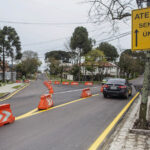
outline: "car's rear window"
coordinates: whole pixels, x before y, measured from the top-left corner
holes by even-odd
[[[108,80],[107,84],[117,84],[124,85],[125,84],[125,80],[123,79],[112,79]]]

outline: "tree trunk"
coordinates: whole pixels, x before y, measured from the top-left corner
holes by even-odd
[[[3,45],[3,82],[5,82],[5,50]]]
[[[13,55],[12,57],[12,61],[11,74],[11,80],[13,83]]]
[[[146,114],[147,108],[148,96],[149,88],[149,84],[150,78],[149,80],[150,74],[150,66],[149,68],[150,64],[150,52],[147,52],[146,59],[147,59],[146,62],[145,66],[144,79],[142,93],[142,99],[140,107],[139,120],[142,128],[143,127],[144,127],[146,123]]]

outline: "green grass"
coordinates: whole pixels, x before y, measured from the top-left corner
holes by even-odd
[[[11,88],[17,89],[21,87],[21,85],[18,85]]]
[[[7,94],[8,93],[0,93],[0,97],[1,97]]]

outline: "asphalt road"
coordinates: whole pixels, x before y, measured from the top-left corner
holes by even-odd
[[[110,123],[114,118],[129,101],[131,97],[127,100],[118,98],[110,98],[104,99],[100,92],[100,85],[91,86],[92,94],[98,94],[88,98],[84,99],[80,99],[81,91],[86,86],[82,85],[77,86],[57,85],[53,85],[55,94],[54,92],[53,98],[54,104],[55,109],[53,109],[22,119],[16,121],[12,124],[6,125],[0,128],[0,150],[64,150],[87,150],[90,146],[97,138]],[[10,103],[14,115],[17,116],[21,115],[37,107],[41,95],[48,92],[47,88],[43,84],[43,80],[45,80],[45,77],[39,76],[39,80],[35,81],[28,87],[14,96],[9,100],[4,101],[0,103]],[[136,79],[136,82],[139,82],[139,79]],[[135,94],[135,90],[133,90],[133,95]]]

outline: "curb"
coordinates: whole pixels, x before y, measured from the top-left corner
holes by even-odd
[[[0,102],[3,101],[7,100],[22,90],[30,85],[30,84],[31,83],[27,84],[13,92],[7,95],[5,96],[7,97],[1,98],[0,97]]]

